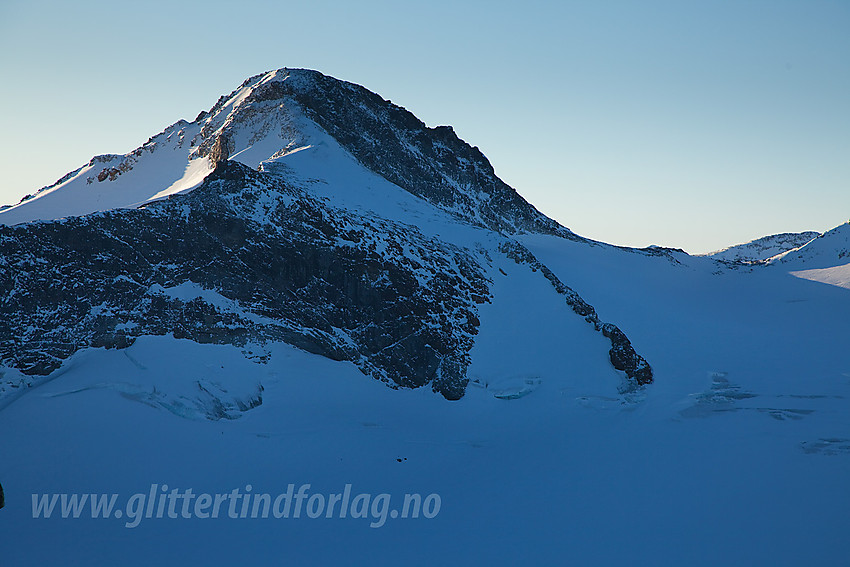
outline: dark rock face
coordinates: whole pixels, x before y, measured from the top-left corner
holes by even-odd
[[[234,150],[234,145],[232,140],[226,133],[222,133],[216,137],[214,142],[210,151],[209,157],[212,163],[217,164],[227,160]]]
[[[466,368],[478,321],[473,296],[487,296],[489,288],[480,268],[466,252],[421,235],[414,227],[360,217],[349,211],[331,210],[327,205],[286,186],[272,174],[259,174],[235,162],[222,162],[200,188],[137,210],[119,210],[65,220],[0,228],[0,361],[31,375],[47,375],[78,349],[89,347],[124,348],[141,335],[171,335],[204,343],[250,344],[281,340],[313,353],[357,364],[363,371],[394,385],[416,387],[428,384],[449,399],[461,398],[466,386]]]
[[[610,323],[601,324],[600,329],[604,336],[610,339],[612,346],[609,352],[610,360],[615,369],[625,372],[627,376],[640,385],[648,384],[653,382],[653,374],[651,368],[643,357],[637,354],[626,336],[617,326]]]

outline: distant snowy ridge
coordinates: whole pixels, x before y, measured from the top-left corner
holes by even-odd
[[[732,266],[739,265],[766,266],[786,272],[796,277],[844,288],[850,289],[850,223],[846,223],[822,234],[812,231],[797,233],[785,233],[768,236],[743,244],[730,247],[704,256]]]
[[[772,262],[776,266],[786,270],[790,268],[790,273],[795,276],[801,278],[850,289],[850,223],[846,223],[826,232],[799,249],[794,249],[776,257]]]
[[[784,266],[795,266],[810,268],[827,268],[850,262],[850,223],[845,223],[820,235],[802,247],[789,250],[785,253],[776,257],[773,262],[780,263]]]
[[[821,234],[812,230],[798,233],[783,233],[767,236],[745,243],[736,245],[717,251],[709,253],[704,255],[717,260],[747,263],[754,263],[766,261],[773,257],[805,245]]]

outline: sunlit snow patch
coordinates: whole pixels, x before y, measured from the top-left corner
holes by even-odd
[[[845,288],[850,289],[850,263],[845,264],[832,267],[794,271],[788,272],[792,275],[799,278],[823,283]]]
[[[213,169],[213,165],[207,157],[190,160],[182,177],[163,190],[155,194],[144,202],[148,202],[164,198],[176,194],[187,192],[199,186]]]

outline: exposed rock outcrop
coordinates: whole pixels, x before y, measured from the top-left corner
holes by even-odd
[[[45,375],[58,367],[72,353],[83,347],[125,348],[138,336],[170,334],[204,343],[246,344],[277,339],[336,360],[350,360],[366,372],[395,385],[416,387],[428,384],[449,399],[462,397],[466,384],[465,371],[477,321],[472,295],[487,295],[487,283],[478,265],[462,250],[419,234],[415,227],[359,217],[349,211],[334,210],[305,194],[295,195],[271,174],[260,174],[234,162],[222,162],[200,189],[138,210],[119,210],[56,222],[0,227],[0,295],[0,361],[31,375]],[[256,204],[263,199],[265,217],[256,217]]]
[[[222,162],[228,160],[230,156],[235,151],[235,146],[229,135],[225,132],[222,132],[217,135],[213,144],[210,150],[209,158],[212,163],[217,165]]]

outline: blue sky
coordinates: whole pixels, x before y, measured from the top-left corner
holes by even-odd
[[[144,3],[80,1],[75,3],[5,0],[0,5],[0,202],[11,203],[88,161],[95,154],[128,152],[180,118],[192,119],[251,75],[278,67],[307,67],[363,85],[415,113],[429,125],[450,124],[468,142],[481,148],[500,176],[544,212],[580,234],[616,244],[639,246],[657,244],[704,252],[776,232],[829,229],[850,219],[850,5],[845,1],[688,1],[520,3],[431,1],[413,6],[386,1],[334,2],[188,2],[152,0]]]

